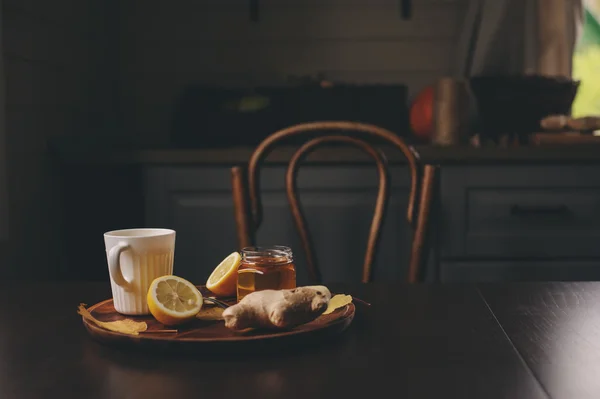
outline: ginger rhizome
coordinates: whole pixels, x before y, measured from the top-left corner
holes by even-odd
[[[226,327],[235,330],[243,330],[249,328],[290,328],[307,323],[317,318],[327,309],[331,294],[328,288],[324,286],[307,286],[293,289],[277,290],[266,290],[254,292],[246,296],[238,303],[226,309],[222,314]]]

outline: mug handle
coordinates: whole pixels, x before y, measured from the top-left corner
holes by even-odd
[[[130,282],[125,279],[122,273],[121,269],[120,260],[120,256],[122,252],[130,248],[130,246],[125,242],[122,241],[110,249],[108,256],[108,263],[110,274],[114,282],[118,285],[126,288],[130,286]]]

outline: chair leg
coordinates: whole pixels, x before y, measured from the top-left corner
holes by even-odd
[[[247,191],[246,191],[244,171],[241,167],[233,167],[231,170],[232,195],[234,208],[234,214],[237,230],[238,242],[240,249],[245,247],[252,246],[254,242],[249,211],[249,205],[247,199]]]
[[[429,248],[427,244],[428,232],[431,216],[436,182],[437,166],[426,164],[423,169],[423,175],[421,183],[420,197],[418,205],[418,211],[416,224],[414,232],[410,256],[408,279],[409,283],[416,283],[422,281],[422,269],[426,262],[427,254]]]

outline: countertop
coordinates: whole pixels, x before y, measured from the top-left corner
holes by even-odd
[[[67,165],[170,165],[229,165],[244,164],[248,161],[253,150],[252,147],[215,148],[199,149],[169,149],[165,148],[147,149],[126,149],[78,148],[70,145],[69,147],[54,147],[52,151],[53,156],[59,163]],[[520,164],[543,163],[600,163],[600,146],[592,145],[572,145],[537,147],[497,148],[492,147],[476,148],[467,146],[439,147],[428,145],[416,145],[411,147],[422,163],[439,164]],[[345,147],[319,149],[308,157],[307,163],[368,163],[372,162],[368,155],[357,149]],[[272,164],[283,164],[289,160],[297,147],[291,146],[276,147],[265,162]],[[402,154],[398,150],[382,147],[390,163],[400,164],[405,162]]]

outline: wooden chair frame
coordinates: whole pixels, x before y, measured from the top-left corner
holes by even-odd
[[[407,160],[410,174],[410,190],[406,218],[413,231],[413,238],[410,257],[408,282],[417,282],[420,278],[425,248],[429,210],[431,205],[435,168],[425,168],[422,182],[419,181],[419,170],[416,156],[401,138],[387,129],[364,123],[341,121],[325,121],[299,124],[276,132],[262,141],[254,151],[248,164],[247,176],[243,167],[232,167],[232,190],[234,205],[234,211],[240,248],[255,245],[255,235],[262,222],[262,206],[260,196],[260,165],[280,141],[317,132],[337,131],[342,134],[325,133],[307,141],[293,154],[286,172],[286,193],[297,230],[300,236],[307,259],[310,279],[316,281],[321,281],[321,275],[307,223],[298,196],[296,183],[299,166],[308,155],[324,144],[337,142],[351,145],[361,149],[375,161],[379,176],[379,189],[363,264],[362,282],[370,282],[372,278],[372,268],[378,247],[382,222],[386,212],[389,195],[389,174],[386,157],[380,150],[356,136],[361,134],[380,139],[392,145],[401,151]],[[421,200],[418,208],[416,202],[419,195]]]

